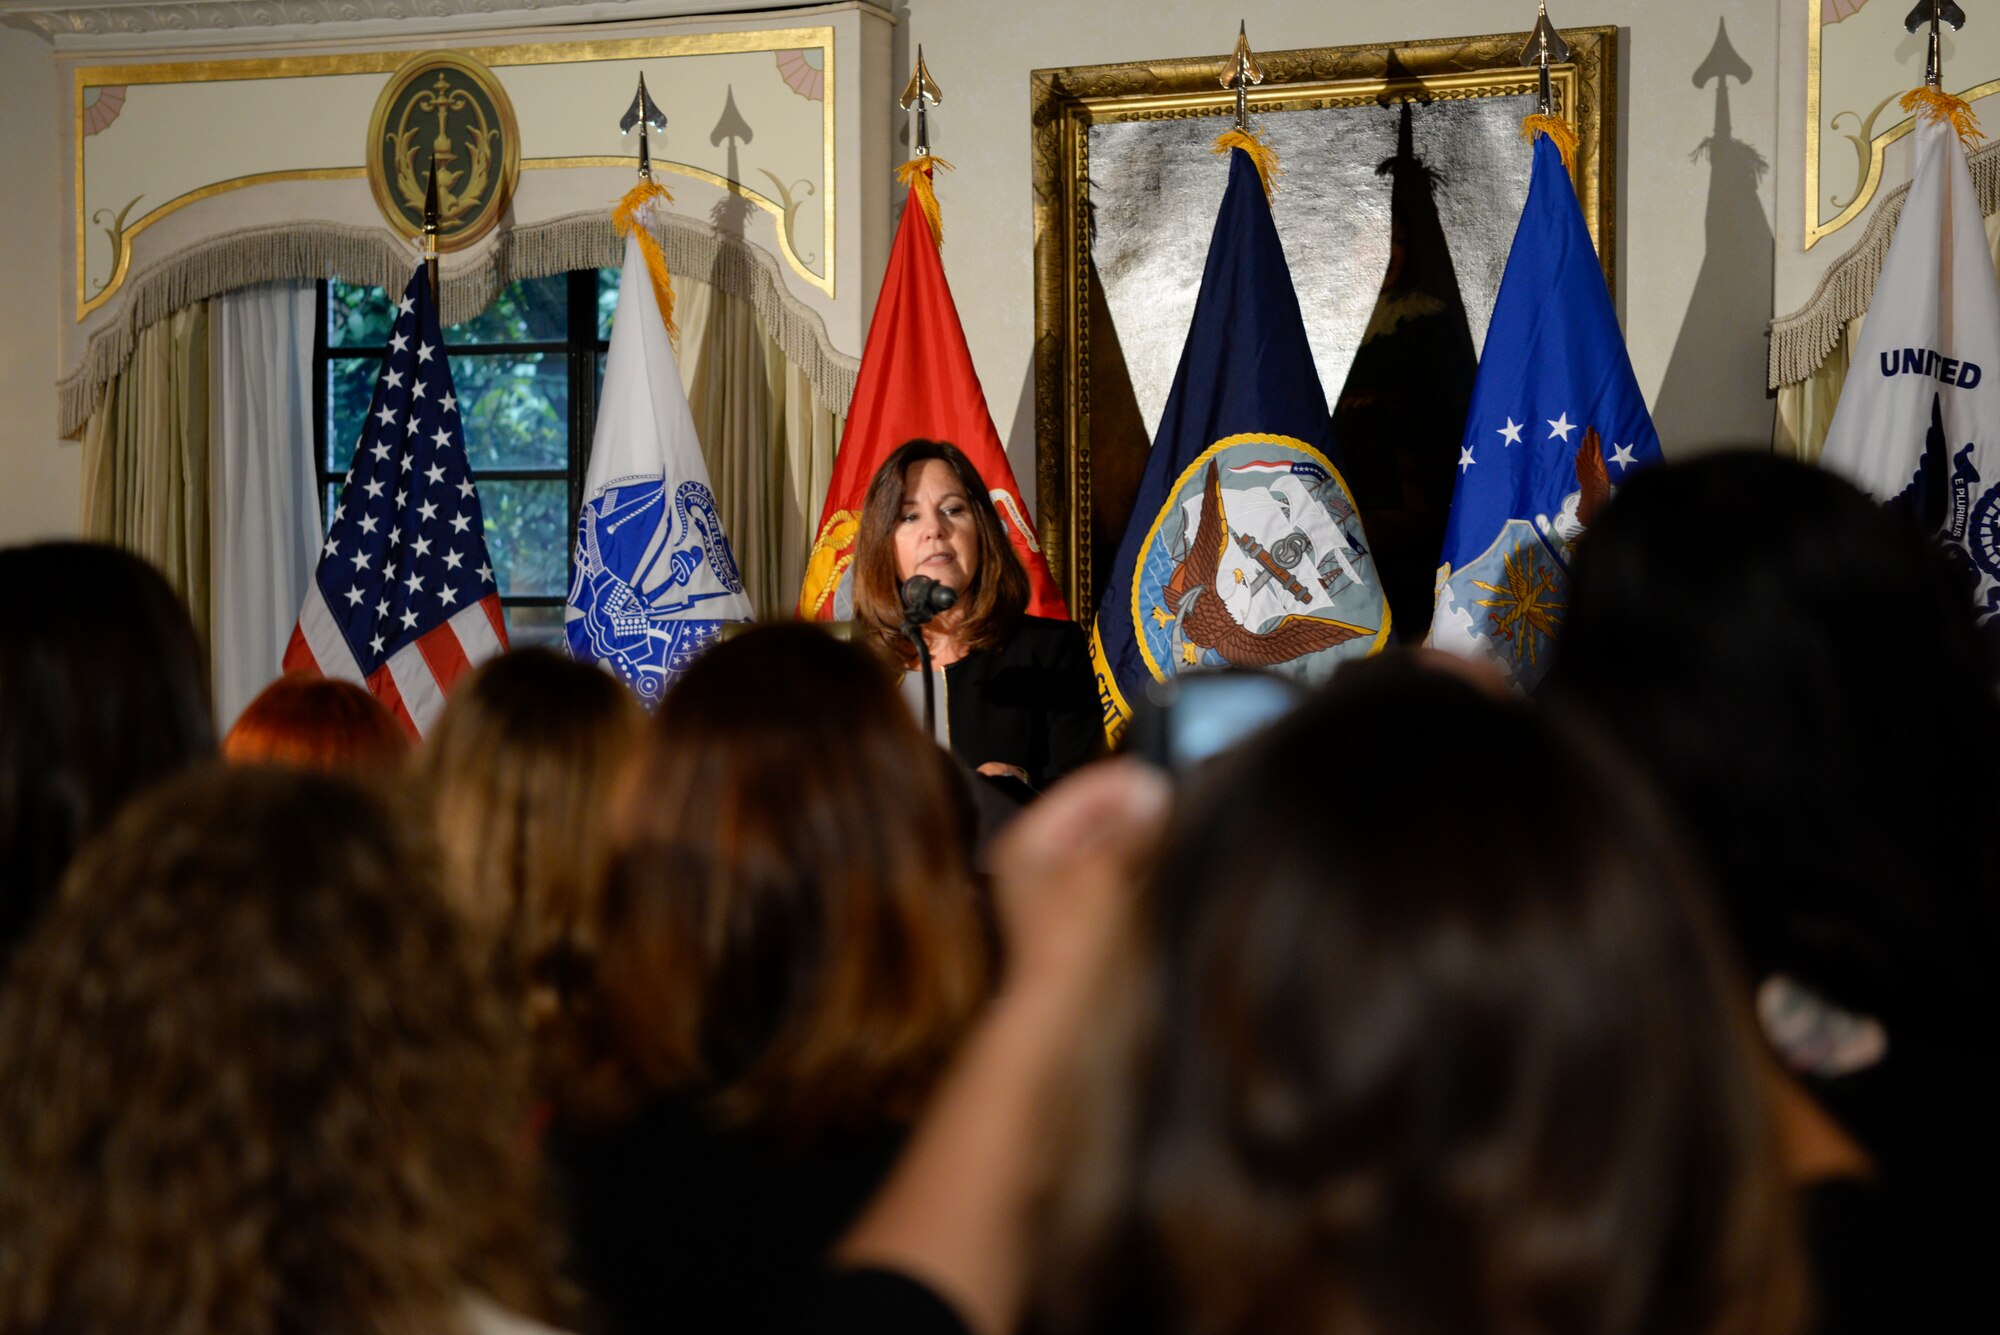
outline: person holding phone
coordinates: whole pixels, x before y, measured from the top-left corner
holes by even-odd
[[[904,673],[903,691],[921,718],[922,683],[917,646],[903,633],[906,588],[913,578],[924,577],[956,595],[952,605],[922,626],[933,674],[935,739],[967,765],[1026,798],[1097,755],[1104,744],[1101,718],[1084,634],[1074,622],[1028,616],[1029,582],[987,490],[969,459],[950,443],[919,439],[904,443],[878,468],[864,499],[853,569],[854,616],[867,643]]]

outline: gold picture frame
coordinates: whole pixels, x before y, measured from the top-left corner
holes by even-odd
[[[1220,86],[1228,57],[1217,56],[1039,70],[1031,78],[1036,343],[1034,357],[1039,529],[1052,572],[1079,620],[1093,615],[1097,588],[1122,535],[1150,442],[1130,408],[1132,396],[1093,259],[1091,130],[1147,122],[1184,158],[1190,120],[1208,120],[1219,134],[1234,111],[1234,93]],[[1519,122],[1520,100],[1537,92],[1537,72],[1520,64],[1527,33],[1259,53],[1266,80],[1248,94],[1252,116],[1296,112],[1324,116],[1329,142],[1338,142],[1343,116],[1360,109],[1494,99],[1492,113]],[[1617,28],[1565,29],[1572,59],[1550,71],[1555,105],[1578,130],[1579,145],[1572,171],[1583,213],[1610,283],[1614,257]],[[1287,252],[1325,258],[1313,235],[1298,236],[1280,219]],[[1351,276],[1373,294],[1383,283],[1380,258],[1372,271]],[[1525,192],[1526,148],[1508,165]],[[1510,238],[1520,202],[1493,205],[1512,211],[1501,230]],[[1114,405],[1094,418],[1095,399]],[[1457,188],[1477,194],[1476,179]],[[1163,217],[1159,226],[1185,226]],[[1326,385],[1330,401],[1340,386]]]

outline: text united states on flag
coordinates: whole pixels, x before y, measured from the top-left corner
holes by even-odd
[[[484,539],[482,511],[465,451],[463,431],[438,319],[425,271],[419,266],[400,300],[384,366],[314,576],[285,655],[284,668],[361,681],[413,733],[420,736],[434,723],[453,684],[476,663],[507,648],[502,610]]]

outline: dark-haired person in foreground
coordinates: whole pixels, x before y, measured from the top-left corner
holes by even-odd
[[[1901,516],[1825,470],[1745,451],[1636,474],[1593,527],[1576,561],[1568,618],[1545,691],[1595,711],[1675,803],[1718,888],[1771,1049],[1794,1175],[1804,1190],[1825,1332],[1992,1328],[1990,1277],[2000,1259],[2000,1229],[1988,1204],[2000,1191],[1986,1099],[1975,1092],[2000,1006],[2000,873],[1991,839],[2000,805],[2000,715],[1993,665],[1960,582],[1936,547]]]
[[[77,846],[110,821],[130,798],[215,752],[216,740],[203,653],[184,605],[157,570],[140,558],[110,546],[78,542],[53,542],[0,550],[0,586],[10,590],[8,614],[0,619],[0,971],[50,899]]]
[[[825,1253],[888,1173],[914,1118],[988,995],[990,931],[966,858],[971,832],[951,760],[923,737],[878,658],[809,625],[762,626],[707,650],[668,692],[646,729],[612,822],[610,873],[590,936],[598,947],[569,1007],[571,1039],[550,1153],[570,1198],[575,1274],[597,1303],[596,1331],[797,1331]]]
[[[518,1139],[527,1092],[521,1043],[435,890],[432,862],[386,801],[330,778],[278,770],[212,768],[138,800],[82,854],[0,993],[0,1333],[126,1335],[136,1332],[436,1332],[440,1335],[528,1335],[546,1329],[524,1318],[544,1301],[547,1252],[538,1236],[534,1156]]]
[[[1029,1312],[1035,1331],[1217,1335],[1346,1330],[1401,1335],[1523,1330],[1545,1335],[1790,1335],[1802,1306],[1795,1237],[1747,1019],[1682,856],[1631,774],[1546,717],[1400,660],[1352,666],[1323,694],[1202,774],[1167,821],[1159,779],[1120,765],[1087,772],[1021,817],[995,851],[1010,963],[998,1001],[946,1082],[888,1187],[842,1244],[829,1328],[1008,1332]],[[1491,758],[1490,780],[1441,805],[1435,766],[1440,755]],[[1339,790],[1296,781],[1336,756],[1365,761],[1365,778]]]
[[[933,666],[937,740],[980,774],[1017,786],[1015,796],[1028,797],[1098,754],[1102,748],[1102,721],[1084,633],[1072,622],[1028,616],[1029,582],[989,494],[968,458],[952,444],[919,439],[901,445],[879,468],[865,495],[853,567],[854,614],[872,648],[905,673],[904,694],[918,718],[922,716],[918,650],[902,633],[904,581],[923,575],[955,591],[959,601],[923,628]]]

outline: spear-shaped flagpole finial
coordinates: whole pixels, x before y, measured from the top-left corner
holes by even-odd
[[[1248,134],[1248,90],[1253,85],[1263,83],[1265,75],[1247,41],[1247,25],[1240,19],[1238,40],[1220,81],[1222,87],[1235,91],[1235,129]]]
[[[431,295],[434,302],[438,299],[439,283],[439,236],[441,224],[441,213],[436,156],[430,161],[423,216],[424,257]]]
[[[1965,14],[1955,0],[1920,0],[1905,20],[1906,32],[1915,33],[1927,24],[1929,29],[1925,84],[1932,89],[1941,89],[1942,80],[1941,63],[1941,27],[1948,24],[1954,31],[1961,30],[1965,23]]]
[[[902,109],[915,112],[914,153],[921,158],[931,156],[928,134],[927,108],[942,104],[941,90],[928,71],[920,43],[915,68],[899,100]]]
[[[1537,22],[1521,55],[1523,65],[1535,65],[1538,69],[1538,115],[1554,115],[1554,102],[1550,69],[1552,65],[1567,62],[1572,57],[1571,49],[1547,16],[1546,0],[1542,0]]]
[[[665,132],[668,123],[667,118],[650,97],[641,72],[633,101],[619,121],[621,133],[628,135],[636,126],[640,132],[638,173],[641,179],[650,183],[652,176],[648,131]]]

